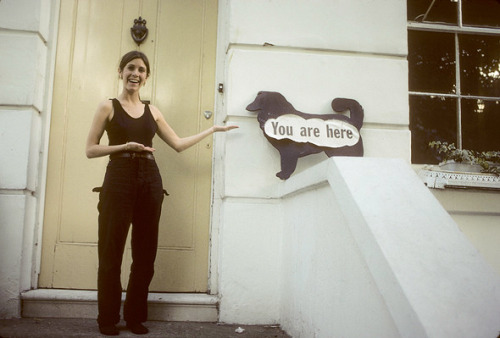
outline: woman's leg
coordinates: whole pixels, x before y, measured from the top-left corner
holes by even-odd
[[[97,320],[100,326],[114,325],[120,321],[120,311],[122,287],[120,279],[122,260],[125,244],[132,217],[136,186],[135,174],[136,170],[134,163],[127,159],[111,160],[108,165],[104,182],[99,198],[98,211],[99,211],[98,250],[99,265],[98,272],[98,306],[99,314]]]
[[[119,206],[122,201],[119,194],[103,193],[100,203],[99,227],[98,250],[99,261],[98,276],[98,308],[99,312],[98,319],[99,326],[113,325],[119,322],[120,318],[120,313],[122,286],[120,279],[122,260],[125,245],[131,218],[131,214]]]
[[[124,319],[129,323],[141,323],[147,321],[147,301],[149,286],[154,274],[154,262],[156,257],[158,238],[158,230],[162,204],[163,200],[163,189],[161,178],[155,165],[151,169],[151,163],[147,163],[146,177],[144,185],[138,189],[136,202],[132,224],[132,257],[133,261],[131,269],[127,291],[127,295],[124,307]]]

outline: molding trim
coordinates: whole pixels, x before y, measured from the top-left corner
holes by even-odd
[[[493,174],[480,173],[457,172],[442,170],[436,167],[430,166],[432,167],[426,167],[419,171],[418,175],[429,188],[445,189],[446,188],[474,188],[496,190],[500,190],[500,177]]]

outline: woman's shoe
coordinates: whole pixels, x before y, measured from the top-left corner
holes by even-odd
[[[99,325],[99,330],[101,334],[106,335],[114,336],[115,335],[119,335],[119,331],[115,325],[113,324],[109,324],[111,325]]]
[[[149,329],[147,328],[139,322],[127,322],[126,326],[129,328],[132,333],[137,334],[147,334],[149,331]]]

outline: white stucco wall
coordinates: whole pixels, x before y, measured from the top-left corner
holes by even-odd
[[[406,29],[400,29],[406,27],[406,5],[405,1],[387,0],[378,1],[368,0],[353,1],[341,0],[315,0],[311,1],[293,0],[265,0],[243,1],[228,0],[230,17],[229,28],[230,43],[238,44],[261,45],[266,42],[278,46],[311,49],[364,52],[384,54],[401,55],[406,55]]]
[[[38,1],[24,0],[0,0],[0,45],[2,49],[2,60],[0,67],[2,86],[0,93],[0,156],[0,276],[0,318],[16,317],[20,315],[20,307],[19,292],[31,288],[37,259],[38,223],[40,163],[46,114],[50,68],[48,57],[50,53],[51,16],[57,1],[47,0]]]
[[[272,247],[268,237],[280,236],[287,223],[282,217],[279,197],[284,183],[274,175],[280,170],[279,153],[265,139],[254,114],[245,109],[261,90],[281,92],[297,110],[308,113],[332,114],[331,101],[338,96],[357,100],[364,107],[365,119],[361,132],[365,147],[365,157],[395,157],[410,161],[410,142],[407,86],[406,37],[406,6],[404,1],[391,0],[379,1],[343,1],[319,0],[313,1],[263,0],[249,1],[221,0],[219,39],[219,82],[224,83],[224,94],[219,99],[219,110],[228,123],[238,124],[240,128],[224,136],[225,144],[216,149],[226,157],[220,167],[223,171],[221,195],[216,194],[216,219],[220,219],[218,247],[218,285],[221,297],[220,320],[224,322],[265,323],[277,323],[280,319],[280,311],[276,306],[280,299],[281,282],[278,271],[272,272],[274,268],[282,266],[284,257],[276,251],[279,243]],[[295,175],[328,158],[324,153],[299,159]],[[263,242],[262,248],[251,244]],[[305,218],[310,211],[304,211]]]

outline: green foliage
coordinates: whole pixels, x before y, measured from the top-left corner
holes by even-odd
[[[481,172],[486,173],[491,173],[496,175],[500,175],[500,151],[492,151],[480,152],[472,150],[461,149],[457,149],[454,143],[449,144],[446,142],[432,141],[428,143],[430,148],[437,152],[438,155],[443,155],[443,162],[452,160],[456,162],[470,164],[479,164],[482,168]]]

